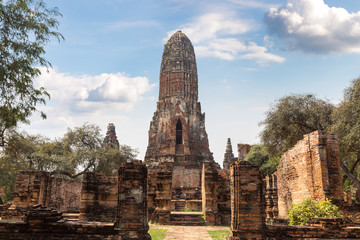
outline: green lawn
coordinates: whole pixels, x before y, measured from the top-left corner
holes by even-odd
[[[211,231],[209,230],[208,232],[212,239],[215,240],[225,240],[228,235],[230,234],[230,230],[211,230]]]
[[[152,239],[153,240],[163,240],[165,238],[167,229],[149,229],[148,233],[149,233]]]

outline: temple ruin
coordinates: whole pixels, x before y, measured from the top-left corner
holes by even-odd
[[[108,177],[95,172],[85,172],[81,180],[58,178],[45,171],[18,171],[12,203],[0,204],[0,239],[59,239],[150,239],[148,222],[175,225],[230,225],[231,232],[227,240],[296,239],[360,239],[360,204],[353,201],[349,193],[344,194],[342,187],[338,141],[336,135],[319,130],[308,134],[281,157],[279,166],[274,174],[263,176],[257,167],[244,160],[251,149],[251,144],[237,144],[238,157],[234,156],[231,140],[227,140],[222,169],[214,160],[209,148],[208,138],[205,128],[205,116],[198,101],[198,79],[195,54],[192,44],[184,33],[176,31],[165,45],[161,64],[159,97],[156,110],[150,123],[149,140],[144,162],[138,160],[122,163],[117,170],[117,176]],[[345,218],[311,218],[306,226],[288,226],[286,217],[291,204],[298,203],[307,198],[319,201],[331,199],[339,208]],[[109,123],[104,143],[108,147],[119,148],[114,124]]]

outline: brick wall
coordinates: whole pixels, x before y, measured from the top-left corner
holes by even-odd
[[[172,188],[177,188],[181,187],[190,188],[200,188],[200,182],[201,171],[200,169],[192,168],[190,169],[185,166],[174,166],[173,170],[172,181]]]
[[[115,179],[117,188],[113,192],[116,196],[116,206],[114,211],[116,222],[109,223],[99,222],[68,222],[62,220],[62,214],[58,211],[45,208],[34,209],[27,211],[22,221],[0,221],[0,240],[26,240],[49,239],[61,240],[64,239],[81,239],[104,240],[138,239],[149,240],[151,239],[148,233],[147,208],[147,168],[139,160],[134,162],[122,164],[119,171],[119,177],[111,179],[106,178],[98,174],[85,174],[85,181],[87,188],[85,193],[91,195],[98,193],[96,200],[100,200],[103,196],[107,197],[108,190],[113,187],[113,179]],[[102,206],[97,205],[96,211],[102,210]],[[110,212],[98,213],[99,214],[110,214]],[[93,181],[98,180],[98,185]],[[97,213],[93,210],[92,214]]]
[[[107,177],[97,173],[90,172],[86,172],[83,177],[82,188],[81,192],[80,215],[80,221],[91,221],[110,222],[114,222],[117,208],[117,203],[118,181],[118,177]]]
[[[306,135],[291,149],[282,155],[276,174],[278,179],[278,195],[279,199],[278,204],[280,218],[285,218],[291,204],[299,203],[305,199],[310,198],[317,201],[323,201],[327,198],[337,201],[343,200],[343,194],[341,180],[339,153],[339,149],[337,139],[335,135],[326,133],[322,131],[316,131]]]
[[[13,201],[12,208],[20,209],[23,208],[27,208],[31,206],[40,205],[44,207],[50,207],[63,212],[73,209],[79,209],[80,205],[81,181],[75,180],[51,177],[48,172],[40,171],[19,171],[17,175],[15,189],[13,196]]]

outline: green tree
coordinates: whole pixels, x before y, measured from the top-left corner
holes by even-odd
[[[259,167],[259,169],[262,173],[266,175],[274,173],[278,164],[278,158],[270,158],[264,146],[265,145],[258,144],[260,145],[253,145],[248,153],[245,158],[245,161],[248,161],[253,164]]]
[[[60,33],[56,31],[59,23],[57,20],[60,14],[57,8],[48,8],[43,0],[0,0],[0,146],[4,146],[5,142],[5,131],[10,128],[16,126],[18,122],[29,123],[28,118],[33,112],[38,111],[37,104],[45,104],[46,98],[50,97],[49,93],[42,87],[36,88],[33,83],[34,78],[40,75],[41,73],[38,67],[43,66],[47,67],[51,66],[50,62],[44,58],[45,51],[45,47],[52,37],[60,41],[63,37]],[[45,113],[41,112],[41,117],[46,118]]]
[[[332,115],[333,121],[332,131],[337,134],[339,141],[341,164],[343,170],[346,176],[352,180],[357,188],[360,190],[360,183],[359,178],[360,176],[358,167],[360,162],[360,78],[356,78],[358,79],[353,80],[350,87],[346,88],[344,91],[344,99],[338,106],[335,110]]]
[[[296,94],[283,97],[273,104],[270,109],[266,114],[266,118],[259,125],[264,127],[260,134],[261,141],[264,145],[267,151],[271,157],[279,157],[290,148],[294,146],[298,140],[302,139],[305,134],[318,130],[328,130],[332,123],[331,114],[334,110],[334,106],[330,102],[319,99],[311,94]]]
[[[6,145],[2,150],[0,157],[0,185],[6,193],[12,193],[15,183],[17,170],[30,169],[34,167],[35,160],[32,154],[37,151],[38,147],[43,144],[48,140],[40,135],[30,135],[25,132],[18,133],[12,129],[8,133],[9,137]]]

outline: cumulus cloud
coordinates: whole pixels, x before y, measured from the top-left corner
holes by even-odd
[[[338,53],[360,53],[360,11],[356,13],[350,13],[344,8],[329,7],[323,0],[288,0],[286,5],[279,8],[271,8],[265,15],[264,20],[268,28],[270,34],[276,35],[285,42],[290,50],[300,50],[305,52],[321,54]]]
[[[259,63],[274,62],[283,62],[285,59],[274,54],[269,53],[267,47],[259,46],[254,42],[240,40],[240,35],[243,35],[256,27],[252,22],[243,20],[237,17],[236,12],[224,11],[223,12],[209,13],[197,17],[193,22],[182,25],[180,28],[191,40],[194,45],[195,51],[198,57],[213,57],[228,60],[242,59],[242,58],[255,60]],[[168,32],[167,37],[162,40],[167,41],[176,30],[172,31]]]
[[[37,84],[46,88],[51,95],[53,101],[58,102],[62,108],[67,109],[67,108],[75,112],[90,111],[96,111],[102,108],[106,108],[110,106],[116,107],[117,110],[131,110],[138,101],[142,99],[142,95],[151,89],[154,85],[151,85],[146,77],[130,77],[123,73],[105,73],[98,75],[77,75],[66,73],[61,73],[56,70],[56,68],[50,68],[47,72],[45,68],[41,68],[42,74],[36,81]]]

